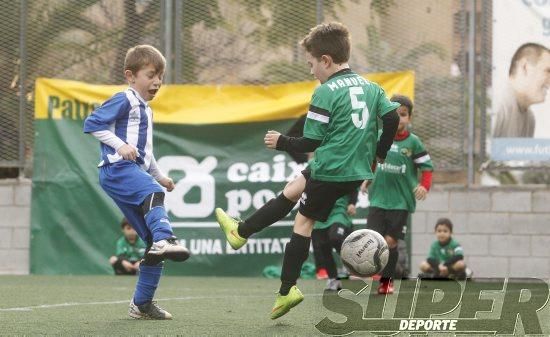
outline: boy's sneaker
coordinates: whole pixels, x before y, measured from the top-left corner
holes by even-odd
[[[382,279],[378,288],[378,294],[393,294],[394,292],[393,282],[389,279]]]
[[[340,280],[338,279],[329,279],[328,278],[327,283],[325,290],[334,291],[338,291],[342,289],[342,284]]]
[[[473,271],[471,269],[467,268],[465,268],[465,270],[459,273],[449,275],[449,278],[459,280],[464,280],[471,279],[473,275]]]
[[[173,237],[166,239],[155,242],[147,252],[145,257],[148,262],[152,264],[156,264],[159,263],[165,259],[168,259],[179,262],[182,262],[188,259],[190,255],[189,250],[185,247],[181,245],[176,241],[176,237]]]
[[[271,314],[271,319],[276,319],[284,315],[290,311],[290,309],[294,307],[303,301],[304,297],[303,295],[297,287],[293,286],[290,290],[288,294],[284,296],[279,293],[277,295],[276,301],[272,309]]]
[[[324,268],[319,268],[316,274],[316,276],[317,280],[321,280],[328,279],[328,273],[326,269]]]
[[[247,243],[247,239],[242,237],[238,233],[238,226],[239,222],[228,215],[220,208],[216,208],[215,213],[217,221],[225,234],[227,240],[231,247],[235,250],[237,250]]]
[[[168,320],[172,319],[172,315],[168,312],[158,306],[155,301],[148,302],[142,305],[137,305],[133,303],[133,298],[130,304],[128,313],[131,318],[138,319],[164,320]]]

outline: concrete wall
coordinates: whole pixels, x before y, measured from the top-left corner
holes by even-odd
[[[454,236],[463,246],[467,263],[474,272],[474,277],[527,277],[550,278],[550,192],[548,188],[534,186],[514,187],[480,187],[468,189],[461,187],[444,186],[434,188],[426,201],[418,203],[417,212],[413,215],[412,232],[412,254],[413,272],[417,272],[419,263],[425,259],[430,245],[435,238],[433,233],[436,220],[440,217],[449,217],[454,225]]]
[[[467,263],[473,270],[476,277],[529,277],[550,278],[550,189],[537,187],[490,188],[480,187],[468,189],[463,187],[445,186],[436,186],[430,193],[426,201],[418,203],[417,212],[413,215],[412,234],[413,274],[417,273],[417,266],[426,256],[429,246],[434,241],[433,227],[438,217],[449,217],[455,225],[454,236],[464,247]],[[0,274],[29,274],[30,211],[31,189],[31,180],[0,180]]]
[[[30,229],[31,180],[26,179],[8,179],[6,180],[0,180],[0,274],[29,274],[29,253]]]

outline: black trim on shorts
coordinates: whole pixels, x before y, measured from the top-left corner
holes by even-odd
[[[304,169],[302,173],[306,179],[306,185],[300,200],[299,212],[304,216],[317,221],[325,222],[328,218],[336,201],[341,197],[350,193],[358,188],[362,184],[363,180],[344,182],[332,182],[322,181],[311,178],[311,173],[309,169]]]

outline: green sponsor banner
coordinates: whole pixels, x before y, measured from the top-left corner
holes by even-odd
[[[164,86],[151,105],[155,112],[154,151],[159,167],[175,181],[175,190],[166,194],[165,205],[175,233],[194,255],[183,264],[169,263],[168,274],[188,275],[259,276],[266,266],[281,264],[284,247],[291,234],[295,210],[285,219],[255,236],[237,253],[228,248],[214,218],[214,209],[219,206],[232,215],[245,218],[278,194],[304,167],[284,153],[266,149],[262,141],[267,130],[287,131],[299,115],[306,112],[316,81],[310,81],[267,86]],[[31,249],[30,256],[31,274],[102,274],[113,273],[108,260],[114,254],[117,240],[121,235],[120,222],[122,214],[98,183],[99,143],[95,138],[82,132],[83,120],[98,105],[116,92],[124,90],[125,86],[107,86],[55,79],[37,79],[35,93],[35,139],[31,221]],[[368,79],[380,83],[388,94],[401,93],[414,97],[414,72],[369,74]],[[365,195],[359,195],[357,222],[364,224],[368,201]]]
[[[194,255],[184,264],[170,263],[167,274],[189,275],[260,276],[267,265],[281,265],[285,245],[289,239],[294,211],[287,218],[253,237],[244,249],[236,253],[227,245],[213,215],[214,207],[221,207],[233,215],[245,218],[280,192],[286,183],[300,173],[305,165],[296,163],[284,153],[265,149],[262,140],[267,129],[286,131],[294,120],[235,124],[186,125],[160,124],[155,126],[155,155],[162,170],[174,179],[177,188],[166,194],[165,204],[176,234]],[[36,119],[36,137],[32,203],[31,272],[39,274],[90,274],[113,273],[107,259],[114,254],[116,240],[121,234],[119,223],[123,215],[98,184],[99,145],[95,138],[82,133],[82,121],[66,119]],[[361,196],[358,220],[363,216],[367,201],[365,196]]]

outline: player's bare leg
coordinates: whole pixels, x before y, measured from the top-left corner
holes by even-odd
[[[216,208],[215,212],[217,220],[228,241],[232,248],[236,250],[243,246],[246,242],[247,238],[269,226],[283,218],[293,209],[300,197],[305,187],[306,179],[302,174],[287,184],[281,194],[267,203],[246,220],[240,221],[230,216],[220,208]]]

